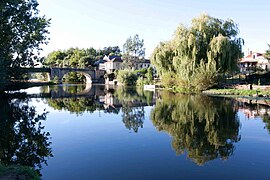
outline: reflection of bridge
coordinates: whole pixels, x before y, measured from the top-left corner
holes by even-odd
[[[74,93],[68,92],[67,88],[73,86],[71,85],[60,85],[49,87],[48,85],[47,88],[49,89],[45,90],[47,92],[43,92],[36,94],[27,94],[27,97],[32,98],[50,98],[54,99],[61,98],[74,98],[81,97],[90,98],[98,96],[103,96],[105,95],[104,90],[105,89],[101,88],[105,86],[93,86],[90,84],[86,84],[84,90],[80,91],[81,92]]]
[[[71,92],[69,91],[71,87],[75,85],[64,85],[48,86],[44,86],[42,87],[42,91],[37,94],[31,94],[27,93],[26,97],[31,98],[49,98],[53,99],[64,98],[89,98],[98,100],[98,102],[107,106],[108,107],[112,107],[117,108],[122,107],[122,100],[119,100],[117,96],[114,96],[114,94],[106,91],[108,91],[109,90],[105,90],[105,86],[99,85],[85,84],[87,85],[83,85],[84,89],[81,89],[81,91]],[[129,106],[135,107],[140,106],[151,106],[155,104],[155,95],[153,94],[150,102],[146,102],[139,100],[135,100],[125,101],[129,103]],[[74,86],[78,87],[78,84]]]
[[[60,83],[62,83],[63,78],[65,74],[72,72],[76,72],[80,73],[84,75],[86,79],[86,83],[89,84],[93,82],[96,83],[104,82],[104,77],[105,71],[101,70],[84,69],[80,68],[23,68],[23,70],[27,73],[49,73],[49,80],[56,80]]]

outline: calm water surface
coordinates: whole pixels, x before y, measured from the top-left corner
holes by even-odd
[[[164,92],[151,92],[138,89],[111,88],[102,86],[63,85],[59,86],[31,88],[24,91],[10,93],[1,97],[0,145],[1,149],[0,157],[3,164],[21,164],[35,167],[42,175],[42,179],[118,179],[241,179],[270,179],[269,171],[270,165],[270,107],[260,105],[253,105],[240,99],[217,98],[195,95],[191,96],[175,94]]]

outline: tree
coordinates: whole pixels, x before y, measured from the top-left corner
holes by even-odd
[[[235,71],[237,68],[237,63],[242,54],[242,48],[243,40],[237,36],[239,32],[237,25],[231,20],[224,20],[212,17],[203,13],[201,16],[192,20],[191,28],[183,25],[180,25],[175,32],[173,39],[167,42],[161,43],[154,51],[151,57],[151,61],[155,66],[160,76],[166,73],[174,72],[182,84],[186,84],[189,86],[193,86],[191,83],[193,82],[195,77],[198,77],[196,73],[200,72],[213,70],[217,72],[213,72],[210,76],[216,79],[218,73],[229,73]],[[201,67],[201,70],[196,70]]]
[[[109,47],[104,47],[102,51],[103,57],[105,55],[110,56],[108,55],[113,56],[113,55],[116,56],[120,56],[121,55],[121,51],[119,47],[117,46],[107,46]]]
[[[60,67],[64,66],[64,60],[66,59],[67,55],[66,53],[60,50],[56,50],[58,51],[54,51],[50,53],[49,53],[45,59],[44,64],[45,65],[52,67]]]
[[[145,55],[144,41],[143,39],[141,40],[139,39],[139,35],[137,34],[132,38],[133,37],[129,37],[126,41],[123,46],[123,54],[124,66],[127,68],[136,68],[136,65],[144,59]]]
[[[266,51],[264,55],[265,58],[269,60],[270,60],[270,44],[268,44],[269,49],[267,50]]]
[[[22,66],[34,66],[36,62],[43,60],[38,57],[40,49],[41,50],[40,44],[47,44],[48,42],[47,34],[49,33],[47,29],[50,24],[50,20],[43,16],[39,16],[38,4],[37,0],[2,0],[0,4],[1,13],[0,18],[0,60],[0,84],[6,84],[13,77],[20,74],[17,69]]]

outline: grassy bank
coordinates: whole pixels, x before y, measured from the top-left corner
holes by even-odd
[[[224,95],[231,95],[248,96],[257,96],[266,97],[270,97],[270,91],[260,90],[254,90],[238,89],[212,89],[208,90],[202,92],[205,94],[209,94]]]
[[[15,165],[9,166],[0,165],[0,179],[3,180],[40,180],[40,176],[39,176],[38,172],[37,172],[32,168],[23,166],[19,166]]]

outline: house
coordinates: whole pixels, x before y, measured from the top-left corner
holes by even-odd
[[[95,62],[95,66],[98,67],[99,70],[104,70],[109,74],[115,71],[115,70],[119,70],[121,67],[121,65],[123,61],[121,58],[121,56],[109,56],[105,55],[104,58],[99,60]]]
[[[123,61],[121,57],[122,56],[107,56],[105,55],[103,59],[100,60],[95,62],[95,66],[96,66],[101,70],[105,70],[108,74],[112,73],[116,70],[119,70],[123,68],[123,64],[122,66]],[[135,69],[141,69],[145,68],[154,67],[151,64],[149,59],[145,59],[140,61],[135,65]]]
[[[121,69],[121,65],[123,62],[122,58],[120,57],[122,56],[107,56],[105,55],[103,59],[105,61],[104,66],[105,71],[108,73],[112,73],[116,70],[120,70]]]
[[[96,67],[98,67],[99,70],[105,70],[105,62],[107,62],[102,59],[99,60],[94,63],[95,68]]]
[[[262,53],[254,52],[250,51],[248,55],[243,58],[242,57],[238,63],[240,70],[240,72],[245,74],[246,73],[255,72],[257,70],[262,70],[269,71],[270,69],[270,65],[269,61],[265,58],[264,57]]]
[[[146,69],[150,67],[151,65],[150,60],[149,59],[145,59],[141,61],[137,64],[136,70],[137,69],[141,69],[146,68]]]

